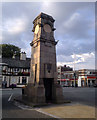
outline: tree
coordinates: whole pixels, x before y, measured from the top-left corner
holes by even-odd
[[[11,58],[14,56],[12,55],[19,56],[20,56],[21,49],[18,47],[14,45],[8,44],[0,44],[0,54],[2,54],[2,57],[6,57]]]

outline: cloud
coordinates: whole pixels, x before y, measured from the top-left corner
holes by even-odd
[[[93,58],[95,61],[95,54],[93,52],[91,53],[78,54],[74,55],[76,54],[70,56],[74,59],[75,64],[76,63],[85,62],[90,59]]]
[[[71,36],[73,40],[76,40],[83,39],[83,38],[87,40],[87,39],[92,38],[91,33],[93,30],[91,29],[93,25],[94,21],[91,21],[83,18],[85,17],[80,13],[76,13],[76,12],[73,14],[72,15],[68,20],[63,23],[64,29],[64,33],[66,34],[70,37]]]
[[[25,18],[15,18],[13,19],[7,19],[3,24],[3,28],[4,32],[8,32],[10,34],[14,34],[12,35],[17,34],[18,34],[24,31],[26,27],[26,22]]]
[[[22,48],[23,47],[25,47],[26,50],[29,46],[30,48],[30,43],[33,39],[33,35],[32,30],[33,25],[32,21],[35,19],[36,15],[38,15],[40,13],[39,8],[40,3],[36,2],[35,3],[33,2],[29,3],[28,1],[28,3],[18,2],[13,2],[9,3],[2,3],[2,23],[3,43],[8,43],[16,45]]]
[[[64,24],[64,27],[66,27],[66,29],[71,29],[76,23],[77,22],[80,20],[80,14],[79,13],[75,13],[70,17],[69,21],[68,19]]]
[[[95,55],[93,51],[92,53],[84,53],[84,54],[74,54],[70,56],[67,56],[67,60],[68,58],[72,60],[69,60],[66,62],[65,58],[64,61],[61,62],[61,61],[57,63],[58,66],[62,65],[63,66],[63,65],[68,65],[74,68],[74,65],[76,69],[84,69],[84,68],[88,68],[89,69],[89,68],[92,68],[92,69],[95,68]],[[65,61],[65,62],[64,62]]]
[[[59,43],[58,43],[56,48],[57,52],[57,59],[58,63],[70,64],[74,61],[73,60],[72,56],[74,52],[77,55],[82,54],[86,54],[92,55],[88,53],[93,53],[95,50],[95,3],[84,2],[78,3],[79,2],[74,3],[70,2],[51,2],[45,1],[47,2],[39,2],[23,3],[19,2],[12,3],[14,2],[8,3],[3,3],[2,8],[2,16],[3,26],[2,28],[0,27],[1,30],[3,30],[3,43],[9,43],[18,46],[27,52],[27,56],[29,56],[30,58],[31,53],[30,48],[31,50],[30,43],[31,43],[33,39],[33,35],[32,31],[33,25],[32,21],[34,20],[36,16],[42,12],[46,13],[50,15],[55,19],[55,23],[54,25],[56,29],[55,33],[54,34],[56,40],[59,40]],[[77,59],[80,63],[79,68],[82,63],[82,66],[88,67],[88,64],[92,64],[93,63],[94,65],[94,61],[90,58],[92,57],[88,58],[90,59],[92,63],[85,63],[86,59],[86,58],[81,57]],[[82,62],[79,61],[85,61],[83,62]],[[93,67],[92,65],[90,66]]]
[[[0,39],[0,44],[2,44],[2,39],[3,39],[1,34]]]

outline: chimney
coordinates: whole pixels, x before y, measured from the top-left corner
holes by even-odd
[[[12,58],[15,59],[16,58],[16,54],[13,54]]]
[[[26,60],[26,53],[25,52],[21,52],[20,55],[20,60]]]
[[[66,65],[63,66],[66,67]]]

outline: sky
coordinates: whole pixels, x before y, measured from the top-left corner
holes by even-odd
[[[27,57],[31,57],[31,48],[30,43],[32,42],[33,38],[33,34],[32,30],[33,26],[33,20],[41,13],[39,12],[43,12],[52,16],[55,20],[54,27],[55,25],[56,30],[54,34],[56,42],[58,39],[59,41],[56,47],[57,61],[57,65],[66,65],[74,68],[75,69],[94,69],[95,67],[95,3],[93,2],[25,2],[9,2],[11,3],[6,2],[2,4],[2,27],[0,24],[0,29],[2,32],[2,37],[0,34],[0,40],[4,43],[12,44],[17,46],[21,48],[21,51],[25,51],[27,53]]]

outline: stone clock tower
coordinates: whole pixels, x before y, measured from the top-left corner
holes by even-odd
[[[46,14],[42,13],[40,13],[35,19],[33,22],[34,26],[33,27],[34,36],[33,40],[30,45],[31,45],[31,66],[30,79],[28,84],[26,88],[25,89],[25,93],[28,97],[29,100],[35,103],[56,102],[62,102],[63,100],[62,88],[57,83],[57,76],[56,59],[56,45],[57,43],[54,38],[54,30],[55,30],[54,26],[54,22],[55,20],[50,16]]]

